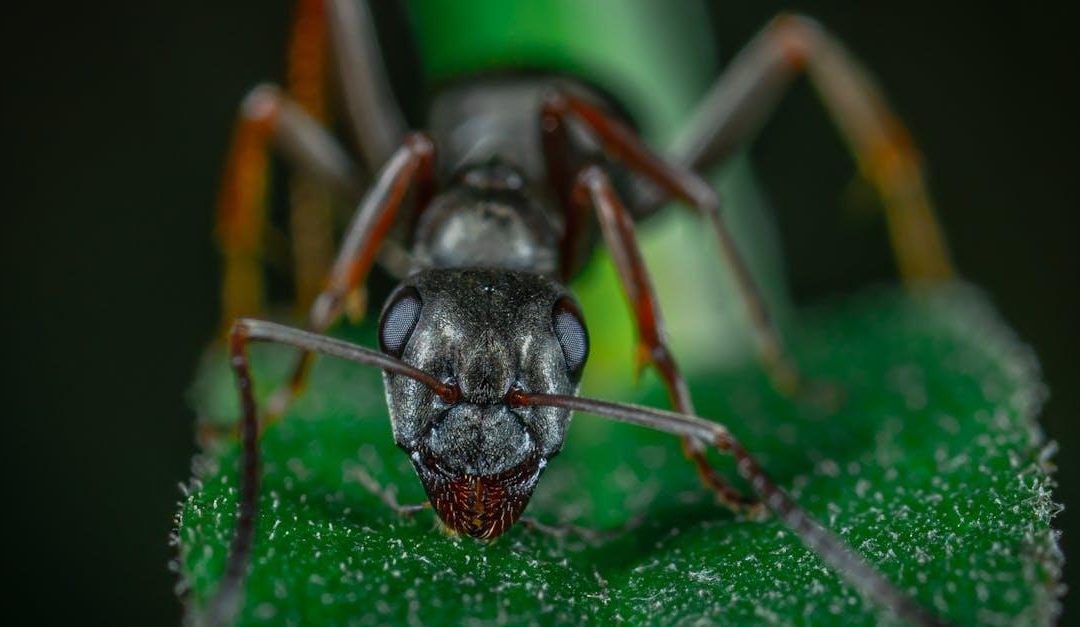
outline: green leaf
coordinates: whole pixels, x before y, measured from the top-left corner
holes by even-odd
[[[392,444],[379,374],[368,368],[324,358],[318,362],[308,391],[262,441],[265,463],[254,558],[241,617],[243,623],[488,622],[793,622],[875,624],[887,618],[850,588],[776,520],[742,521],[714,503],[670,436],[586,416],[575,417],[563,454],[553,460],[527,513],[546,522],[611,527],[642,515],[641,526],[594,547],[572,537],[560,539],[518,526],[492,544],[445,536],[429,511],[407,521],[393,514],[356,479],[362,471],[397,489],[402,502],[422,501],[423,492],[406,459]],[[897,290],[878,290],[805,313],[791,339],[798,361],[811,376],[839,384],[844,400],[834,412],[776,395],[758,364],[692,375],[691,384],[700,413],[727,424],[809,511],[925,605],[957,623],[1051,623],[1056,612],[1061,557],[1050,521],[1059,508],[1052,500],[1046,446],[1035,420],[1045,393],[1033,353],[1013,336],[979,292],[964,285],[911,294]],[[223,567],[235,517],[237,448],[229,443],[202,457],[178,521],[179,565],[187,601],[197,609],[212,595]],[[235,415],[235,390],[220,353],[208,358],[193,395],[204,417]],[[258,392],[268,393],[291,361],[280,349],[263,346],[255,351]],[[648,378],[624,399],[665,406],[666,400],[655,380]],[[729,459],[716,462],[732,475]]]

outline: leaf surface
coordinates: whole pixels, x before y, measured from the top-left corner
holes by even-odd
[[[318,360],[308,391],[263,438],[264,472],[254,556],[241,622],[298,624],[514,622],[812,622],[816,624],[875,624],[888,618],[849,587],[776,520],[743,521],[715,504],[670,436],[585,415],[575,417],[563,453],[552,461],[526,514],[544,521],[609,529],[640,516],[641,524],[595,546],[573,537],[556,538],[519,525],[492,544],[447,536],[437,528],[432,512],[401,520],[361,484],[363,473],[396,490],[401,502],[419,502],[425,495],[406,458],[392,443],[379,373],[368,368],[325,358]],[[1050,521],[1056,510],[1037,414],[1045,394],[1033,353],[1016,339],[977,290],[957,284],[914,295],[882,288],[805,313],[790,340],[798,361],[810,376],[838,385],[843,400],[832,409],[775,394],[758,363],[693,374],[689,380],[700,414],[725,423],[810,512],[926,606],[957,623],[1049,623],[1055,615],[1061,557]],[[237,448],[230,442],[202,455],[178,519],[179,564],[185,597],[196,611],[209,598],[221,573],[235,518]],[[192,395],[201,415],[210,422],[235,417],[235,391],[221,353],[208,355]],[[291,361],[288,351],[264,346],[253,349],[258,393],[268,394]],[[649,376],[619,399],[666,406],[662,388]],[[733,477],[730,460],[716,457],[717,464]],[[371,330],[364,328],[357,339],[371,345]]]

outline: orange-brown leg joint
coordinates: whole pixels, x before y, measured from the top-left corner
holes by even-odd
[[[301,0],[297,3],[288,50],[287,87],[291,99],[302,107],[316,120],[325,122],[327,113],[326,85],[327,69],[327,26],[324,5],[324,0]]]
[[[296,172],[290,178],[290,240],[292,247],[297,308],[300,313],[306,311],[324,285],[332,262],[335,243],[333,194],[302,172]],[[296,5],[288,51],[287,76],[286,85],[290,98],[315,120],[325,123],[328,118],[327,79],[328,73],[328,28],[323,0],[300,0]]]
[[[908,131],[888,106],[883,95],[870,77],[836,40],[812,20],[794,15],[782,15],[767,28],[766,36],[771,37],[783,55],[791,71],[806,71],[844,135],[862,176],[876,188],[883,202],[892,245],[900,274],[908,282],[949,279],[955,274],[940,226],[926,186],[921,158]]]
[[[581,172],[571,195],[574,204],[584,207],[591,205],[596,211],[604,236],[617,268],[624,291],[633,312],[638,332],[638,367],[649,364],[655,367],[666,387],[671,403],[678,412],[690,414],[695,413],[688,387],[666,343],[662,317],[652,284],[637,242],[632,219],[617,195],[608,178],[598,166],[588,166]],[[704,485],[713,491],[724,505],[734,510],[755,514],[761,511],[760,502],[742,495],[728,484],[726,480],[714,470],[707,460],[702,443],[689,438],[682,438],[683,452],[693,464]]]
[[[234,131],[230,150],[227,158],[216,218],[216,234],[225,258],[225,274],[222,297],[223,309],[223,328],[227,328],[235,318],[260,314],[263,304],[262,241],[266,225],[266,198],[269,170],[268,146],[281,106],[280,96],[270,88],[258,88],[247,96],[241,107],[240,116]]]
[[[763,359],[776,388],[792,395],[799,388],[800,378],[797,368],[784,348],[780,335],[767,312],[762,295],[737,249],[721,217],[719,203],[715,193],[705,181],[691,171],[673,166],[656,155],[629,129],[592,104],[565,94],[555,94],[546,99],[543,109],[544,119],[554,119],[571,114],[575,115],[593,130],[610,154],[620,159],[633,170],[658,185],[670,195],[699,210],[715,229],[720,245],[721,251],[734,275],[757,335]],[[620,230],[632,234],[633,222],[628,216]],[[643,284],[639,281],[623,276],[624,285]],[[609,240],[608,247],[617,255],[616,246]],[[639,273],[644,273],[643,263],[638,260],[635,265],[641,266]],[[632,303],[638,300],[631,296]]]

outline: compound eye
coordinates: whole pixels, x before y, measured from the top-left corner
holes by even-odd
[[[422,307],[422,302],[416,289],[412,287],[406,287],[397,291],[384,308],[379,325],[379,341],[381,350],[385,353],[395,357],[400,358],[413,331],[419,319]]]
[[[587,358],[589,346],[587,332],[578,307],[571,299],[564,297],[556,301],[553,311],[553,330],[561,346],[567,367],[574,379],[579,376]]]

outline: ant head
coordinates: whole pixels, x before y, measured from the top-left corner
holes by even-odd
[[[407,279],[388,299],[378,327],[381,349],[443,382],[452,393],[443,395],[415,379],[387,372],[384,376],[395,442],[408,453],[440,518],[453,530],[476,537],[496,537],[513,524],[524,509],[546,462],[561,449],[569,421],[569,410],[557,407],[519,406],[512,402],[514,393],[575,394],[588,351],[588,338],[577,304],[563,286],[539,275],[499,269],[426,270]]]

